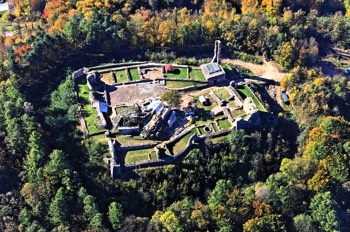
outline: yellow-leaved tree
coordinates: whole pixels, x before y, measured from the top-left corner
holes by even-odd
[[[243,14],[248,13],[255,13],[259,11],[259,1],[257,0],[242,0],[242,5],[241,9]]]
[[[282,0],[262,0],[261,6],[262,6],[263,11],[271,17],[276,17],[281,10],[282,6]]]

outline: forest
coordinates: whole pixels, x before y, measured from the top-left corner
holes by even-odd
[[[322,72],[321,65],[325,56],[334,49],[350,50],[350,0],[165,0],[11,0],[14,9],[1,14],[0,61],[0,231],[20,231],[31,232],[54,231],[244,231],[296,231],[300,232],[325,231],[350,231],[350,86],[345,76],[329,77]],[[209,139],[203,149],[195,149],[178,165],[142,169],[132,178],[112,180],[102,159],[107,147],[84,139],[78,125],[78,108],[71,73],[79,68],[113,62],[135,60],[179,61],[190,64],[208,53],[207,47],[219,38],[223,43],[223,56],[236,59],[237,51],[247,57],[264,55],[278,64],[282,70],[288,73],[279,85],[290,92],[291,111],[279,113],[279,126],[269,129],[233,130],[217,151]]]

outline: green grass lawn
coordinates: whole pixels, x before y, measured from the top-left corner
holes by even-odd
[[[91,106],[89,98],[89,91],[88,87],[86,83],[86,79],[84,78],[80,78],[79,82],[77,82],[78,94],[79,98],[79,102],[81,105],[81,110],[88,129],[89,134],[95,133],[101,131],[101,130],[97,128],[95,121],[97,117],[97,113],[95,109]]]
[[[216,124],[217,123],[213,123],[212,125],[215,132],[218,132],[219,130]]]
[[[214,93],[222,100],[226,100],[231,96],[228,91],[224,86],[223,88],[221,88],[215,91]]]
[[[187,68],[174,68],[172,72],[167,73],[164,75],[168,78],[187,78]]]
[[[202,81],[206,81],[206,80],[202,72],[202,70],[196,70],[192,69],[190,72],[190,78],[196,80]]]
[[[218,120],[218,122],[220,129],[230,129],[232,125],[231,124],[228,119],[223,119],[225,120]]]
[[[198,128],[200,132],[201,135],[203,135],[207,133],[204,129],[204,126],[202,126]]]
[[[123,146],[131,146],[135,145],[150,144],[154,144],[156,143],[152,140],[148,140],[128,138],[124,135],[117,135],[115,138],[119,144],[120,143]]]
[[[196,134],[194,130],[193,130],[190,132],[182,138],[175,143],[173,147],[173,154],[175,155],[179,152],[185,148],[190,138],[193,134]]]
[[[236,118],[240,116],[245,114],[245,111],[243,110],[237,110],[231,111],[230,109],[230,111],[232,118]]]
[[[90,137],[91,140],[98,143],[107,144],[107,140],[108,140],[106,136],[104,135],[106,134],[99,134],[101,135],[97,135]]]
[[[119,70],[121,71],[116,71],[117,82],[120,83],[124,83],[129,81],[127,77],[126,70]]]
[[[155,152],[153,148],[148,148],[150,149],[142,149],[138,150],[128,151],[125,158],[125,163],[127,164],[135,162],[146,161],[144,160],[149,160],[149,156],[148,156],[150,153],[152,158],[152,156],[155,157],[152,154],[153,152],[155,155]],[[156,159],[156,154],[155,156]]]
[[[193,82],[177,81],[166,81],[166,86],[170,88],[180,88],[192,86],[201,86],[201,84]]]
[[[243,85],[243,88],[241,85],[237,90],[243,94],[247,97],[251,97],[256,105],[259,111],[266,112],[266,111],[261,103],[250,90],[246,85]]]
[[[133,81],[140,80],[140,75],[139,77],[138,69],[136,68],[131,68],[133,69],[129,69],[129,71],[131,78]]]
[[[152,152],[150,156],[151,156],[151,160],[153,160],[157,159],[157,155],[156,152]]]

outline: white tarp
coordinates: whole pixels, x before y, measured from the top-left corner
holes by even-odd
[[[7,2],[3,3],[0,3],[0,12],[7,11],[9,10],[9,6]]]

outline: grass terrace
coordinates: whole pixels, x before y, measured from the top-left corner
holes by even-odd
[[[218,133],[219,129],[216,124],[217,123],[213,123],[212,126],[216,133],[217,131]]]
[[[87,82],[85,78],[81,78],[76,82],[77,84],[77,90],[78,94],[79,102],[81,106],[81,111],[87,126],[89,134],[92,134],[101,131],[101,130],[97,128],[96,123],[95,121],[97,117],[97,113],[95,109],[91,106],[89,98],[89,90],[87,84]]]
[[[248,87],[249,86],[243,85],[242,85],[237,88],[238,92],[242,93],[245,97],[242,98],[249,97],[251,97],[256,105],[259,111],[266,112],[266,111],[260,101],[256,98],[255,94],[252,93]]]
[[[202,70],[194,69],[193,68],[190,72],[190,78],[196,80],[202,81],[206,81],[206,80],[202,72]]]
[[[246,114],[244,110],[240,109],[242,110],[230,110],[230,115],[231,113],[232,118],[236,118],[245,114]]]
[[[156,144],[156,142],[152,140],[137,139],[129,138],[124,135],[120,135],[120,134],[115,137],[115,139],[116,141],[122,145],[120,146],[132,146],[146,144]]]
[[[149,154],[151,158],[152,159],[156,159],[157,157],[156,153],[153,148],[148,148],[150,149],[144,149],[128,151],[126,154],[125,159],[125,163],[128,164],[132,163],[137,162],[148,160],[149,160]]]
[[[168,78],[187,78],[187,68],[174,68],[172,72],[167,73],[164,75]]]
[[[222,100],[226,100],[231,96],[227,89],[224,87],[222,88],[221,88],[215,91],[214,93]]]
[[[91,140],[97,143],[100,143],[106,145],[108,140],[105,134],[103,133],[104,134],[97,135],[90,137]]]
[[[192,130],[187,134],[175,143],[172,148],[173,152],[174,156],[175,155],[184,149],[187,145],[191,136],[195,134],[196,134],[195,129]]]
[[[117,83],[124,83],[129,81],[127,75],[126,70],[120,70],[115,72],[117,80]]]
[[[228,119],[220,119],[222,120],[218,120],[218,122],[220,129],[225,129],[223,130],[227,129],[230,129],[232,125],[231,124]]]
[[[132,81],[140,80],[140,75],[139,77],[138,69],[136,68],[131,68],[133,69],[129,69],[129,71]]]

